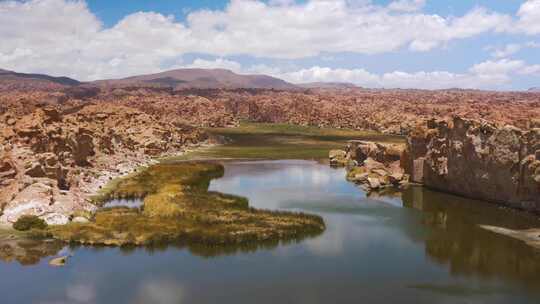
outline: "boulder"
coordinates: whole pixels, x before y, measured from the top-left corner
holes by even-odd
[[[0,216],[0,222],[9,223],[14,223],[21,215],[34,215],[40,217],[50,212],[53,195],[52,186],[39,182],[30,185],[16,195],[16,197],[4,208],[2,216]]]
[[[76,218],[75,216],[72,220],[73,223],[88,223],[89,221],[86,217],[78,216]]]
[[[334,166],[345,166],[347,163],[347,152],[346,152],[342,150],[330,150],[329,155],[330,164]]]
[[[45,171],[43,168],[40,162],[36,161],[28,164],[27,165],[25,172],[25,175],[29,175],[27,176],[38,178],[47,176],[46,175]]]
[[[1,159],[0,160],[0,179],[2,180],[6,180],[14,178],[17,174],[17,171],[14,162],[6,157]]]
[[[360,183],[366,182],[368,177],[369,177],[369,173],[361,173],[363,174],[358,174],[354,175],[354,179],[351,181],[354,181]]]
[[[367,184],[371,190],[372,189],[375,190],[380,188],[381,186],[381,180],[377,178],[369,177],[367,179]]]
[[[68,256],[62,256],[60,257],[54,258],[49,261],[49,265],[56,267],[60,267],[65,266],[66,262],[67,264]]]
[[[73,159],[76,165],[81,166],[87,166],[91,163],[89,163],[88,158],[95,155],[92,133],[90,131],[83,129],[79,129],[77,133],[71,135],[68,139],[68,144],[71,149]]]
[[[365,141],[356,140],[348,141],[347,149],[348,157],[356,161],[360,166],[369,158],[382,163],[388,163],[401,160],[400,159],[405,146],[400,145],[391,145]]]

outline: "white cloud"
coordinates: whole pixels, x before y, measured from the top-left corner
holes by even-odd
[[[423,71],[413,72],[395,71],[381,74],[373,73],[364,69],[356,69],[334,68],[315,66],[298,70],[286,71],[264,66],[246,68],[236,72],[246,73],[250,72],[262,73],[275,76],[293,83],[322,82],[349,82],[363,87],[386,88],[417,88],[430,89],[463,88],[507,89],[514,74],[526,75],[540,74],[540,65],[527,65],[524,61],[503,59],[495,61],[486,61],[472,66],[467,73],[453,73],[445,71]]]
[[[504,46],[505,47],[495,49],[491,54],[492,57],[497,58],[502,58],[507,57],[514,54],[518,52],[522,49],[522,45],[518,44],[508,44]]]
[[[516,25],[516,30],[526,33],[531,35],[540,34],[540,0],[529,0],[521,5],[517,15],[519,19]]]
[[[182,55],[188,53],[204,53],[220,57],[245,54],[257,57],[284,58],[292,59],[318,55],[322,53],[350,52],[364,54],[388,52],[407,47],[413,51],[426,51],[452,40],[466,38],[492,31],[503,31],[510,26],[512,17],[477,7],[461,17],[444,17],[417,11],[425,1],[394,1],[387,7],[372,4],[368,1],[329,0],[321,1],[312,0],[301,4],[291,1],[275,1],[269,4],[261,1],[232,0],[224,10],[200,10],[191,12],[184,23],[158,13],[142,12],[128,15],[111,28],[105,28],[97,17],[90,12],[84,1],[54,0],[33,0],[29,1],[0,1],[0,67],[25,72],[40,72],[74,77],[83,80],[126,76],[135,74],[156,72],[181,64]],[[530,22],[532,7],[523,5],[520,11],[523,22]]]
[[[471,67],[470,71],[476,74],[483,75],[501,75],[506,74],[517,71],[525,66],[524,62],[520,60],[515,60],[501,59],[503,60],[493,61],[489,60],[475,65]]]
[[[540,76],[540,65],[538,64],[534,65],[527,66],[517,72],[522,75],[527,75]]]
[[[527,42],[525,45],[527,46],[525,47],[534,48],[540,48],[540,43],[538,42],[532,41]]]
[[[425,4],[426,0],[398,0],[391,2],[388,6],[389,10],[408,12],[412,12],[420,10]]]
[[[508,57],[515,54],[524,49],[531,48],[540,48],[540,43],[534,41],[530,41],[528,42],[520,44],[518,43],[513,43],[507,44],[502,47],[498,47],[490,46],[486,48],[486,50],[491,51],[491,56],[497,59]]]
[[[495,75],[479,74],[474,73],[458,74],[442,71],[436,71],[428,72],[422,71],[411,73],[400,71],[378,74],[372,73],[362,69],[333,69],[315,66],[311,68],[293,72],[275,75],[287,80],[300,83],[305,82],[321,81],[334,82],[350,82],[364,87],[387,88],[421,88],[426,89],[463,88],[495,88],[508,82],[506,75],[499,74]]]
[[[191,64],[180,66],[182,68],[194,68],[217,69],[226,69],[230,70],[234,72],[242,72],[242,66],[240,63],[221,58],[213,60],[206,60],[198,58],[194,60]]]

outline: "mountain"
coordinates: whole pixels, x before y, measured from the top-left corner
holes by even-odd
[[[132,86],[148,86],[171,87],[175,89],[192,88],[199,88],[203,89],[214,88],[248,88],[271,89],[292,89],[297,88],[297,86],[277,78],[265,75],[241,75],[225,69],[179,69],[153,74],[135,76],[121,79],[101,80],[92,83],[101,86],[121,87]]]
[[[540,92],[540,87],[534,87],[532,88],[531,88],[527,91],[530,92]]]
[[[346,89],[357,88],[359,87],[351,83],[343,82],[310,82],[312,83],[307,83],[297,84],[297,86],[304,88],[311,88],[330,89]]]
[[[75,86],[81,84],[79,81],[66,77],[57,77],[41,74],[33,74],[19,73],[2,69],[0,69],[0,87],[5,88],[26,88],[35,89],[56,88],[68,86]]]

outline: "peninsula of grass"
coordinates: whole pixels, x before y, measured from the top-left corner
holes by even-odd
[[[404,138],[399,136],[381,134],[376,132],[346,129],[322,128],[311,126],[302,126],[286,124],[252,123],[242,122],[239,127],[231,128],[207,128],[208,133],[227,139],[226,144],[198,150],[172,159],[175,160],[206,159],[323,159],[328,157],[328,151],[332,149],[343,149],[349,140],[361,140],[394,143],[405,143]]]
[[[224,169],[221,164],[208,162],[183,162],[181,163],[165,163],[152,166],[134,176],[117,181],[114,188],[110,188],[99,196],[103,199],[119,197],[126,198],[145,198],[142,209],[132,209],[120,207],[100,209],[88,223],[72,223],[61,226],[52,226],[47,229],[55,238],[66,242],[90,245],[113,245],[117,246],[138,245],[157,245],[178,243],[208,245],[242,245],[259,242],[295,240],[322,233],[325,227],[322,217],[298,213],[251,209],[246,198],[208,191],[210,180],[223,175]]]

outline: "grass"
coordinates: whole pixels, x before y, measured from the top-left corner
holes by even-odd
[[[404,143],[404,138],[399,136],[384,135],[376,132],[345,129],[321,128],[310,126],[301,126],[285,124],[250,123],[245,122],[236,128],[216,128],[206,129],[209,133],[227,138],[231,141],[224,145],[216,146],[191,152],[168,160],[211,159],[221,158],[226,159],[230,158],[237,159],[320,159],[327,158],[330,149],[343,149],[348,140],[356,139],[392,143]]]
[[[180,163],[165,163],[152,166],[134,176],[116,181],[114,189],[102,194],[103,198],[122,197],[144,197],[143,209],[109,208],[98,211],[90,223],[72,223],[62,226],[52,226],[47,230],[57,239],[74,243],[93,245],[113,245],[117,246],[138,245],[154,246],[161,244],[180,243],[204,245],[204,246],[250,244],[280,240],[296,240],[321,233],[325,228],[324,222],[319,216],[296,213],[251,209],[246,198],[208,191],[210,180],[223,175],[223,165],[211,162],[184,162]]]
[[[162,244],[186,244],[194,248],[206,248],[218,245],[240,245],[244,248],[252,248],[258,244],[275,244],[280,241],[293,241],[319,234],[325,229],[324,221],[319,216],[295,213],[252,209],[246,198],[207,191],[211,179],[221,177],[224,173],[222,164],[211,162],[176,162],[180,160],[212,159],[327,159],[329,150],[344,147],[349,139],[358,139],[394,143],[403,143],[403,138],[365,131],[323,128],[282,124],[243,123],[237,128],[215,128],[206,130],[211,134],[227,138],[229,143],[186,154],[180,157],[164,159],[158,164],[126,177],[113,180],[92,199],[99,204],[113,198],[144,198],[143,209],[113,208],[100,209],[88,223],[72,223],[62,226],[51,226],[46,230],[57,239],[77,244],[131,246],[136,245],[158,246]]]
[[[38,217],[34,215],[23,215],[13,224],[13,228],[16,230],[23,231],[27,231],[33,229],[45,229],[47,226],[46,222]]]

